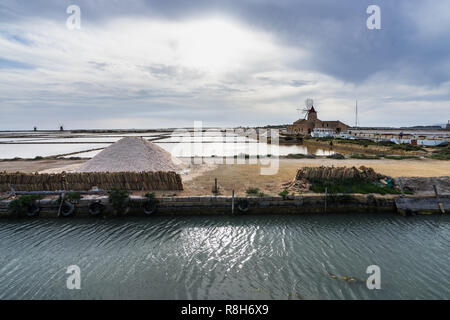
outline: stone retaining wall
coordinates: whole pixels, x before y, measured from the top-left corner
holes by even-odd
[[[277,196],[271,197],[238,197],[234,199],[234,214],[238,215],[247,214],[318,214],[349,213],[360,214],[371,213],[404,214],[404,210],[397,208],[396,203],[397,199],[429,199],[425,201],[433,204],[431,210],[427,209],[412,210],[413,214],[429,213],[440,214],[439,207],[433,203],[438,200],[432,197],[397,196],[365,195],[335,195],[326,197],[322,194],[311,194],[300,196],[291,196],[285,199]],[[232,198],[223,196],[200,196],[196,197],[164,197],[159,199],[157,214],[205,214],[209,215],[220,214],[232,214]],[[104,204],[104,216],[112,216],[116,215],[108,200],[108,196],[84,196],[75,206],[75,216],[82,217],[89,216],[88,206],[96,201]],[[45,199],[39,201],[41,217],[56,217],[59,207],[59,199]],[[131,206],[126,214],[132,216],[144,216],[143,204],[147,198],[131,196]],[[2,200],[0,204],[0,216],[6,217],[12,215],[8,211],[9,200]],[[440,201],[444,203],[446,213],[450,212],[449,203],[450,195],[440,195]],[[249,206],[247,212],[239,209],[239,201],[244,199],[248,200]]]

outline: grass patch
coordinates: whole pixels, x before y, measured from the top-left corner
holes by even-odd
[[[288,154],[286,157],[286,158],[291,159],[312,159],[316,158],[315,155],[309,154]]]
[[[337,153],[327,156],[327,158],[332,159],[336,159],[341,160],[345,159],[345,156],[339,153]]]
[[[249,188],[246,190],[246,194],[249,196],[255,196],[262,197],[266,195],[262,192],[261,192],[259,188]]]
[[[312,180],[310,190],[317,193],[325,193],[325,188],[327,188],[327,192],[333,194],[341,193],[344,194],[358,193],[363,194],[373,193],[385,195],[386,194],[400,194],[401,192],[395,188],[370,181],[362,181],[348,180],[334,181],[330,180],[328,181],[324,181]]]
[[[9,211],[18,215],[24,215],[29,207],[37,200],[41,199],[42,197],[38,195],[23,195],[18,198],[13,200],[10,202],[8,207]]]
[[[325,137],[323,138],[315,138],[316,141],[336,141],[343,144],[352,144],[361,145],[365,147],[372,146],[383,146],[388,147],[394,150],[413,151],[420,151],[427,152],[422,146],[413,145],[409,144],[396,144],[390,141],[374,141],[367,139],[345,139],[339,138]]]
[[[112,189],[109,193],[109,201],[112,205],[113,208],[118,211],[125,209],[129,200],[129,194],[127,190],[116,189]]]
[[[380,158],[380,156],[376,155],[374,156],[362,154],[352,154],[351,153],[350,158],[355,159],[360,159],[375,160],[379,160]]]
[[[280,195],[283,199],[284,200],[286,199],[289,194],[289,190],[288,189],[284,189],[283,191],[279,193],[279,197]]]
[[[437,160],[450,160],[450,144],[449,144],[445,146],[439,146],[437,147],[438,149],[432,152],[430,158]]]
[[[420,158],[416,156],[412,156],[396,155],[385,155],[384,158],[386,159],[399,160],[412,159],[416,160],[420,160]]]
[[[394,150],[412,151],[421,151],[426,152],[426,151],[423,147],[415,145],[407,144],[394,144],[394,145],[390,147]]]

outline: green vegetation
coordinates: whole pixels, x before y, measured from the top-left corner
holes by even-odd
[[[420,158],[416,156],[412,156],[396,155],[385,155],[384,158],[389,159],[396,160],[400,160],[411,159],[420,160]]]
[[[286,157],[286,158],[291,159],[312,159],[316,158],[315,155],[309,154],[288,154]]]
[[[424,148],[420,146],[408,144],[396,144],[390,141],[374,141],[367,139],[346,139],[340,138],[325,137],[321,138],[313,138],[317,141],[336,141],[342,144],[352,144],[361,145],[365,147],[372,146],[383,146],[388,147],[394,150],[413,151],[422,151],[427,152]]]
[[[156,198],[155,193],[146,193],[144,197],[146,198],[146,201],[144,202],[148,202],[155,205],[159,204],[160,201]]]
[[[30,208],[35,201],[40,199],[41,197],[37,195],[23,195],[18,198],[13,200],[9,203],[8,209],[11,210],[9,211],[18,215],[24,215],[26,212],[28,208]]]
[[[377,155],[374,156],[362,154],[352,154],[351,153],[350,158],[355,159],[360,159],[375,160],[379,160],[381,156]]]
[[[128,191],[124,190],[116,189],[112,189],[109,193],[109,202],[111,203],[113,208],[118,212],[126,208],[129,200],[129,195]]]
[[[64,200],[74,203],[78,202],[82,197],[80,192],[71,192],[67,194],[66,194],[64,198]],[[60,195],[58,202],[61,202],[61,197]]]
[[[365,194],[369,193],[386,194],[400,194],[401,192],[395,188],[375,182],[369,181],[360,181],[352,179],[335,181],[331,180],[327,181],[322,181],[316,180],[310,181],[312,185],[311,184],[310,190],[317,193],[324,193],[326,187],[328,193],[333,194],[340,193],[347,194],[356,193]]]
[[[394,150],[412,151],[421,151],[426,152],[426,151],[423,147],[415,145],[407,144],[396,144],[391,147]]]
[[[257,196],[262,197],[266,195],[262,192],[261,192],[259,188],[250,188],[246,190],[246,194],[249,196]]]
[[[289,190],[288,189],[284,189],[283,191],[279,193],[279,197],[280,195],[283,199],[284,200],[286,199],[289,194]]]
[[[430,157],[431,158],[437,160],[450,160],[450,144],[448,144],[444,146],[439,146],[438,145],[437,150],[433,151]]]
[[[337,153],[327,156],[327,158],[332,159],[336,159],[340,160],[345,159],[345,156],[339,153]]]

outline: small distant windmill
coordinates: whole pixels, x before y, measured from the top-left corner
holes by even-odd
[[[307,119],[308,115],[309,115],[310,111],[313,107],[314,102],[313,99],[309,98],[305,100],[305,108],[302,109],[303,114],[304,114],[303,118],[306,119]]]

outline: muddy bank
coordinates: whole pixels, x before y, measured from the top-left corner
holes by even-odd
[[[418,156],[425,155],[427,152],[415,151],[410,151],[398,150],[390,148],[385,146],[367,145],[367,147],[358,144],[344,143],[334,140],[332,146],[330,146],[330,141],[323,141],[311,139],[305,139],[303,143],[304,145],[319,146],[324,148],[327,147],[334,151],[344,153],[346,154],[351,153],[363,153],[377,155],[389,155],[393,154],[398,155],[413,155]]]

